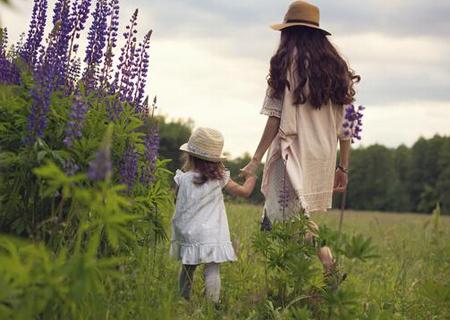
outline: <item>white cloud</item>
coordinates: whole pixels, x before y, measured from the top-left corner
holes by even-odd
[[[409,103],[403,103],[368,107],[364,112],[362,140],[359,144],[366,145],[377,143],[391,147],[395,147],[401,144],[405,144],[410,146],[420,137],[430,138],[438,133],[442,135],[450,135],[450,102],[439,103],[439,102],[413,102]]]

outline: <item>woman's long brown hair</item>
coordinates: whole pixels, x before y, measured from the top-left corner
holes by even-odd
[[[316,110],[330,101],[334,104],[341,105],[353,103],[355,92],[353,85],[360,81],[360,77],[354,73],[330,42],[324,32],[316,29],[300,26],[294,26],[282,30],[280,44],[276,54],[271,58],[270,67],[270,73],[268,77],[268,83],[271,88],[271,97],[282,100],[286,86],[293,91],[295,105],[309,102]],[[294,85],[288,82],[287,73],[292,64],[293,67],[296,88],[290,88]]]
[[[209,180],[223,180],[225,173],[225,168],[222,162],[213,162],[201,159],[186,153],[182,154],[184,164],[182,168],[184,172],[185,171],[193,170],[199,174],[194,178],[194,184],[198,185],[202,185]]]

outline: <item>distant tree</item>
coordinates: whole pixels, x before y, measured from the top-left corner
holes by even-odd
[[[159,117],[158,119],[160,136],[160,152],[161,158],[173,160],[168,164],[168,168],[173,171],[177,169],[181,168],[182,164],[180,159],[181,153],[179,147],[183,144],[187,142],[191,134],[194,124],[192,120],[182,120],[170,121],[164,117]]]
[[[243,156],[233,159],[229,159],[225,162],[225,166],[230,170],[231,176],[234,179],[239,181],[241,179],[239,176],[241,167],[242,168],[250,161],[251,157],[249,153],[245,153]],[[254,191],[250,197],[249,200],[254,203],[261,203],[264,201],[264,197],[260,191],[261,187],[262,175],[264,166],[261,164],[257,172],[257,176],[258,176],[256,185]],[[233,199],[238,200],[237,197]]]
[[[347,196],[347,207],[353,209],[404,212],[422,212],[431,213],[439,201],[443,214],[450,214],[450,137],[436,136],[430,139],[421,138],[410,148],[402,145],[394,149],[379,145],[373,145],[365,148],[361,147],[352,151],[350,165],[349,186]],[[171,121],[164,117],[158,117],[157,120],[159,125],[161,144],[160,150],[161,158],[171,160],[168,168],[173,171],[181,167],[179,146],[188,141],[194,125],[192,120],[181,120]],[[246,153],[240,157],[226,160],[224,165],[230,170],[232,178],[239,180],[239,171],[250,159],[250,155]],[[264,198],[260,191],[263,168],[262,164],[258,171],[258,178],[255,190],[249,200],[255,203],[263,203]],[[335,206],[339,206],[340,200],[336,195],[334,199]],[[234,202],[239,200],[230,197]]]
[[[364,149],[358,149],[353,151],[349,178],[348,203],[349,207],[356,209],[374,210],[388,210],[392,208],[396,198],[395,189],[398,188],[399,182],[396,176],[394,163],[393,152],[389,149],[380,145],[374,145]]]

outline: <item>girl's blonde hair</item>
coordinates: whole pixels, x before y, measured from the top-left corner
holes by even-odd
[[[182,169],[184,172],[189,171],[195,171],[200,174],[194,178],[194,184],[201,185],[205,183],[209,180],[223,180],[225,172],[225,168],[222,162],[213,162],[201,159],[191,155],[187,153],[183,153],[182,158],[183,164]]]

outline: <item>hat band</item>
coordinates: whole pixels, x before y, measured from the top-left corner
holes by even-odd
[[[287,23],[306,23],[314,25],[318,27],[319,27],[319,23],[313,21],[298,19],[290,19],[285,22]]]
[[[193,145],[188,142],[188,147],[189,151],[204,157],[211,158],[216,158],[221,156],[217,156],[211,155],[211,154],[200,149]]]

